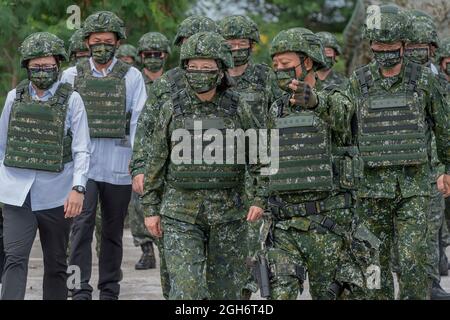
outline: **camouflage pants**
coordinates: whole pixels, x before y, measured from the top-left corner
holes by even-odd
[[[216,225],[208,225],[206,217],[201,218],[194,224],[184,222],[163,216],[162,221],[164,248],[167,266],[171,282],[171,287],[169,299],[198,300],[203,299],[240,299],[243,286],[246,280],[245,265],[245,258],[248,251],[242,250],[242,243],[246,242],[247,226],[243,219]],[[200,214],[206,216],[206,212]]]
[[[343,283],[351,283],[354,299],[364,299],[367,295],[364,280],[363,269],[351,257],[342,237],[325,229],[306,218],[299,217],[277,222],[273,231],[273,242],[268,249],[268,260],[272,271],[272,275],[270,287],[272,299],[285,300],[292,300],[297,298],[299,292],[303,292],[303,282],[294,273],[279,270],[294,270],[294,266],[307,268],[310,289],[310,293],[313,299],[333,299],[329,292],[330,286],[336,281]],[[346,209],[328,211],[326,216],[334,219],[338,216],[347,216],[351,219],[351,211]],[[352,298],[351,296],[339,298]]]
[[[152,237],[146,227],[145,227],[143,211],[140,202],[138,194],[133,191],[129,209],[130,225],[134,243],[135,246],[139,246],[143,245],[147,243],[155,243],[158,249],[160,261],[160,276],[161,286],[164,298],[168,300],[170,289],[170,284],[169,275],[167,270],[166,261],[164,253],[163,243],[162,239],[156,239]]]
[[[445,224],[444,209],[444,199],[441,193],[437,189],[436,184],[432,184],[432,194],[429,213],[428,218],[428,256],[429,254],[428,263],[428,273],[431,280],[439,282],[440,280],[439,262],[440,260],[440,248],[442,247],[441,240],[442,225]]]
[[[364,218],[369,229],[381,240],[380,253],[381,277],[381,289],[373,291],[372,299],[394,299],[394,284],[391,266],[391,251],[396,252],[398,259],[398,265],[399,295],[400,299],[428,299],[429,287],[427,272],[427,217],[429,212],[430,198],[425,196],[416,196],[408,198],[403,198],[398,193],[395,199],[376,198],[362,198],[359,207],[360,216]],[[395,234],[398,240],[395,241]]]

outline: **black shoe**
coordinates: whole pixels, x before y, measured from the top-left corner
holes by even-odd
[[[141,245],[142,251],[142,255],[139,261],[136,263],[135,268],[137,270],[143,270],[152,269],[156,268],[156,261],[152,242]]]
[[[434,280],[433,285],[431,291],[431,300],[450,300],[450,293],[447,293],[440,285],[440,284],[435,281]]]

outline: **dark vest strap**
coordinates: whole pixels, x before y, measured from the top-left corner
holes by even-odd
[[[16,94],[15,101],[18,102],[22,101],[23,99],[23,97],[27,92],[29,84],[29,80],[22,80],[16,88]]]
[[[410,62],[406,65],[405,70],[405,74],[404,83],[406,84],[407,90],[412,92],[416,91],[417,85],[417,81],[420,75],[422,70],[420,65],[415,63]]]
[[[359,83],[361,92],[364,98],[367,99],[369,94],[369,89],[370,87],[373,83],[373,79],[372,75],[370,71],[370,67],[367,65],[356,70],[355,72],[358,82]]]
[[[237,112],[238,107],[239,103],[239,94],[230,90],[226,90],[222,95],[222,96],[220,100],[220,106],[224,111],[227,115],[232,116],[236,114]]]

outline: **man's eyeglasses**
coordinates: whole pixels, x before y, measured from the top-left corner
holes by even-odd
[[[143,53],[145,58],[162,58],[163,56],[163,52],[158,51],[156,52],[145,52]]]
[[[50,72],[55,70],[56,68],[57,70],[57,66],[56,64],[54,65],[37,65],[29,66],[28,69],[31,72]]]

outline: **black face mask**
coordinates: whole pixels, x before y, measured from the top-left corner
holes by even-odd
[[[405,57],[406,57],[410,60],[418,64],[424,65],[428,63],[430,59],[429,54],[429,52],[428,48],[406,48],[405,51]]]
[[[251,49],[250,48],[247,48],[243,49],[232,50],[232,55],[235,67],[240,66],[247,64],[250,58],[251,53]]]
[[[376,51],[372,50],[373,52],[374,58],[380,67],[386,68],[388,69],[392,68],[400,63],[401,63],[402,58],[401,51],[399,48],[398,50],[388,51]]]
[[[42,90],[46,90],[49,88],[58,80],[59,70],[57,66],[53,67],[47,68],[34,67],[28,68],[28,78],[38,89]]]

